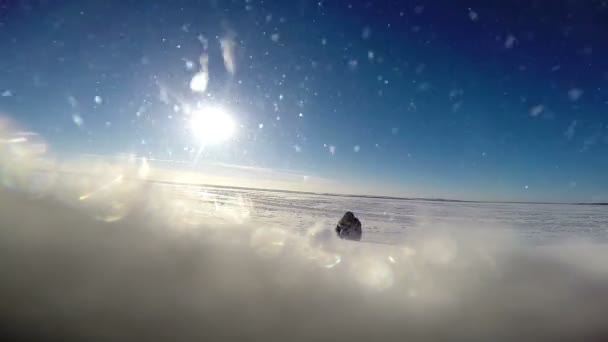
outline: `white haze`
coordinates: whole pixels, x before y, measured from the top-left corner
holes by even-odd
[[[411,202],[299,194],[154,184],[145,180],[148,166],[136,160],[118,164],[50,160],[31,132],[10,133],[0,125],[0,160],[3,188],[0,192],[0,330],[11,340],[75,340],[98,341],[167,340],[331,341],[478,340],[598,340],[608,338],[608,249],[599,241],[572,241],[569,236],[543,244],[531,243],[520,231],[552,232],[533,226],[512,228],[496,221],[462,221],[474,211],[505,216],[505,206],[416,203],[409,210],[399,207]],[[328,217],[335,215],[335,222],[350,207],[361,213],[367,241],[359,243],[336,240]],[[600,210],[576,209],[581,226],[605,227],[606,214]],[[565,211],[576,206],[538,206],[535,214],[551,218],[550,211]],[[515,225],[522,216],[509,215]],[[398,222],[408,222],[399,231]]]

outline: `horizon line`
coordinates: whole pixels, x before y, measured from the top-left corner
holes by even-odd
[[[443,202],[470,203],[486,203],[509,204],[550,204],[573,205],[608,205],[608,202],[552,202],[530,201],[509,201],[487,200],[470,200],[443,198],[411,197],[405,197],[385,195],[345,194],[326,192],[320,192],[296,190],[263,188],[257,187],[238,186],[198,183],[188,183],[164,180],[145,180],[146,182],[171,185],[197,186],[202,187],[222,189],[245,190],[253,190],[267,192],[275,192],[299,194],[340,197],[368,198],[377,199],[388,199],[408,201],[420,201]]]

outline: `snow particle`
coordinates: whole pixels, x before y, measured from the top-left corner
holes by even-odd
[[[368,58],[370,61],[374,61],[373,60],[375,56],[374,51],[370,51],[372,50],[368,51]]]
[[[13,95],[12,91],[8,89],[6,90],[4,90],[1,94],[2,97],[9,97]]]
[[[574,137],[575,133],[576,126],[577,124],[577,120],[573,120],[570,124],[565,132],[564,131],[564,136],[569,140],[570,140]]]
[[[280,37],[279,33],[273,33],[271,36],[271,40],[276,43],[277,42],[279,41]]]
[[[578,101],[584,93],[582,89],[577,88],[573,88],[568,91],[568,96],[571,101]]]
[[[461,109],[463,102],[461,101],[457,101],[459,102],[455,102],[452,106],[452,110],[453,112],[457,112]]]
[[[544,110],[544,106],[539,104],[540,105],[533,106],[530,110],[529,112],[530,116],[535,117],[539,116]]]
[[[259,129],[262,129],[264,127],[263,123],[260,123],[258,126]]]
[[[188,59],[184,59],[186,58],[182,59],[184,60],[185,66],[188,71],[193,70],[195,66],[194,62]]]
[[[369,26],[367,26],[363,28],[361,35],[362,39],[365,40],[369,39],[371,35],[371,30]]]
[[[356,153],[358,153],[360,150],[360,146],[358,145],[356,145],[353,147],[353,151]]]
[[[301,117],[303,117],[303,113],[300,112],[298,116]]]
[[[529,186],[527,185],[524,186],[525,189],[529,189]]]
[[[336,147],[332,145],[329,146],[329,151],[332,156],[335,155],[336,149]]]
[[[349,69],[354,70],[358,65],[358,61],[355,59],[350,59],[348,63]]]
[[[470,20],[474,22],[478,20],[479,16],[478,17],[478,13],[473,10],[469,8],[468,17],[469,15]]]
[[[196,37],[203,46],[203,50],[206,51],[208,48],[208,41],[206,37],[204,35],[200,34]]]
[[[507,49],[511,49],[514,45],[516,42],[516,37],[512,35],[508,35],[504,43],[504,47]]]
[[[206,72],[201,71],[197,73],[196,73],[191,80],[190,85],[191,90],[194,92],[203,92],[206,90],[208,82],[208,73]]]
[[[81,127],[83,125],[84,121],[81,116],[77,114],[73,114],[72,116],[72,120],[76,126]]]
[[[417,66],[415,70],[415,73],[419,75],[423,73],[426,67],[427,66],[423,63],[422,63],[418,65]]]
[[[586,48],[585,46],[581,52],[582,54],[587,55],[591,55],[593,52],[593,48],[590,46],[586,46]]]
[[[193,92],[201,92],[201,93],[205,91],[207,87],[209,78],[208,69],[208,55],[203,53],[199,59],[201,66],[201,70],[193,76],[190,83],[190,87]]]
[[[98,95],[97,94],[94,98],[94,102],[99,105],[100,103],[101,105],[103,101],[102,97],[101,97]]]
[[[170,101],[169,96],[167,90],[161,87],[159,89],[159,101],[160,101],[165,104],[169,104]]]
[[[68,96],[68,101],[70,105],[72,108],[76,108],[78,105],[78,103],[74,96],[69,95],[71,96]]]
[[[295,145],[293,146],[295,151],[299,153],[300,151],[301,153],[301,147],[299,145]]]

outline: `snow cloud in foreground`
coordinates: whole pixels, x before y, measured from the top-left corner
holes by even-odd
[[[195,340],[301,341],[334,340],[362,341],[447,340],[602,340],[608,337],[608,250],[603,243],[562,242],[547,246],[532,246],[517,241],[490,219],[487,226],[473,227],[446,221],[442,227],[425,225],[421,212],[408,228],[411,232],[401,244],[340,241],[335,236],[331,224],[314,224],[307,229],[295,228],[305,216],[320,217],[319,205],[364,206],[370,214],[387,209],[355,198],[319,196],[313,205],[302,205],[309,194],[285,193],[252,193],[257,202],[238,189],[227,189],[214,193],[196,185],[172,182],[155,183],[148,181],[153,171],[147,160],[130,157],[123,163],[80,161],[62,162],[48,158],[46,144],[33,132],[11,130],[8,123],[0,120],[0,273],[0,332],[10,340],[70,341]],[[262,212],[276,220],[263,224],[252,218]],[[594,218],[573,215],[582,227]],[[390,235],[390,230],[381,228],[377,235]]]
[[[28,340],[239,340],[341,340],[358,341],[458,339],[505,340],[599,339],[608,336],[605,318],[608,313],[608,256],[605,246],[581,244],[528,248],[509,238],[485,231],[459,228],[439,234],[423,234],[410,244],[392,245],[346,242],[335,239],[331,227],[311,228],[307,233],[295,233],[287,221],[281,228],[215,221],[192,209],[197,201],[172,197],[166,192],[145,185],[131,201],[131,211],[116,220],[100,220],[101,201],[81,208],[49,196],[42,199],[16,192],[0,191],[0,245],[3,280],[0,284],[1,311],[3,335]]]

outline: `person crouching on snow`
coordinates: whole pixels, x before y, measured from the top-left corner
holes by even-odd
[[[360,241],[362,236],[362,226],[360,221],[351,211],[347,211],[338,223],[335,230],[339,238],[344,239]]]

